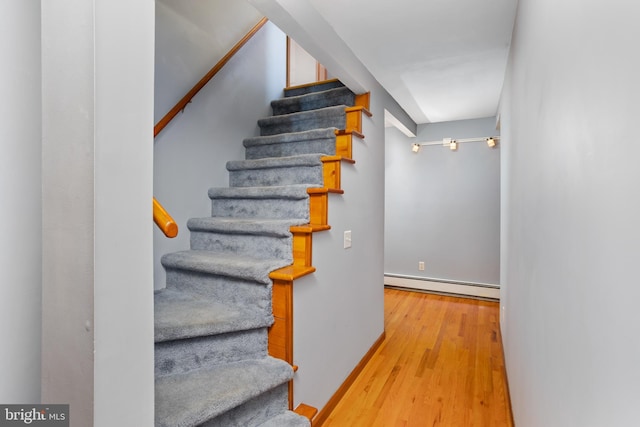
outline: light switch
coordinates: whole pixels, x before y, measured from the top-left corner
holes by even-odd
[[[352,241],[351,230],[347,230],[349,231],[344,231],[344,248],[350,248],[352,244]]]

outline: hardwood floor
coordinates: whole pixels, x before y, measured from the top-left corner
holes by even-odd
[[[463,427],[472,426],[513,426],[508,395],[499,327],[499,303],[391,289],[385,289],[385,340],[321,427],[408,427],[441,426]]]

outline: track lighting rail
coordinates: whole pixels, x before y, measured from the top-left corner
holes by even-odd
[[[444,138],[440,141],[433,141],[417,143],[412,143],[412,151],[417,154],[423,146],[442,146],[449,147],[452,151],[456,151],[459,143],[479,142],[486,141],[487,146],[491,148],[496,147],[497,141],[501,138],[498,136],[492,136],[488,137],[484,137],[468,138],[460,139]]]

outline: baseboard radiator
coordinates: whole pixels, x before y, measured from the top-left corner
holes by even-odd
[[[500,296],[500,285],[454,281],[393,274],[385,274],[384,279],[384,285],[386,286],[411,289],[437,293],[465,296],[493,300],[499,300]]]

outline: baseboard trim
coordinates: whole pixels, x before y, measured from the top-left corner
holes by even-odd
[[[335,408],[367,364],[384,341],[387,334],[383,331],[380,336],[352,371],[342,384],[332,396],[319,413],[314,418],[312,422],[312,427],[321,427],[331,413]]]
[[[471,283],[455,282],[439,281],[419,278],[405,277],[394,275],[384,275],[384,285],[402,288],[416,289],[425,291],[455,295],[461,295],[486,299],[495,300],[499,300],[500,296],[500,289],[498,285],[492,285]]]

